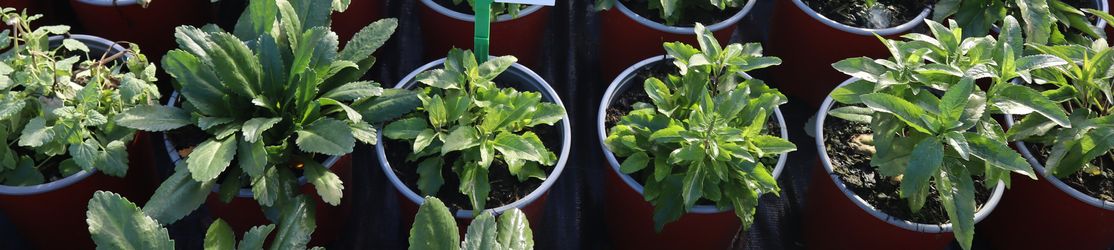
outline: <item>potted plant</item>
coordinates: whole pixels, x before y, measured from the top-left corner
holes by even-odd
[[[825,94],[836,87],[833,83],[843,80],[843,75],[839,72],[831,69],[830,65],[842,59],[861,56],[872,57],[884,57],[887,53],[886,47],[877,45],[875,35],[894,38],[909,33],[918,28],[931,11],[930,1],[922,0],[862,0],[840,1],[818,0],[794,0],[780,2],[775,7],[772,23],[778,28],[771,29],[769,34],[770,54],[784,59],[784,65],[771,71],[776,86],[787,94],[800,99],[811,106],[816,107],[824,100]],[[814,41],[824,41],[824,46],[818,46]],[[799,72],[810,72],[803,75]]]
[[[275,208],[285,206],[299,193],[308,192],[323,213],[314,215],[323,229],[313,238],[322,243],[336,237],[346,215],[341,204],[345,188],[342,175],[351,163],[346,156],[358,142],[375,144],[377,135],[372,124],[404,114],[415,108],[418,101],[413,93],[383,89],[373,82],[360,80],[376,59],[370,55],[390,37],[398,23],[393,19],[381,20],[366,27],[340,50],[337,35],[329,30],[328,19],[302,18],[328,15],[332,11],[328,2],[312,2],[309,8],[295,8],[290,1],[253,0],[250,4],[258,8],[249,8],[235,31],[230,33],[213,26],[202,28],[180,26],[176,34],[182,48],[168,53],[162,65],[177,82],[179,95],[169,101],[167,106],[149,105],[129,109],[118,121],[120,125],[152,132],[166,131],[168,152],[176,165],[175,173],[161,185],[143,210],[164,225],[173,223],[205,203],[207,197],[221,202],[207,201],[212,214],[228,220],[239,233],[251,226],[290,218],[276,217]]]
[[[175,241],[170,238],[167,229],[135,204],[117,194],[98,190],[89,201],[87,207],[86,218],[88,232],[99,249],[175,249]],[[313,206],[307,197],[300,195],[277,210],[287,219],[274,224],[253,227],[245,233],[238,245],[233,230],[229,224],[221,219],[217,219],[211,223],[205,234],[204,241],[205,249],[216,250],[247,249],[262,249],[273,231],[274,235],[270,242],[270,249],[306,249],[310,234],[316,226],[313,214]]]
[[[417,212],[415,221],[410,230],[409,249],[500,249],[529,250],[534,248],[533,235],[527,216],[520,210],[515,208],[506,211],[497,217],[490,211],[485,211],[474,220],[468,227],[463,241],[460,240],[461,236],[457,223],[449,209],[442,201],[434,197],[426,197]]]
[[[1037,52],[1050,54],[1072,63],[1034,73],[1029,85],[1044,90],[1041,95],[1050,99],[1058,106],[1067,107],[1070,126],[1058,124],[1041,115],[1033,114],[1008,118],[1010,127],[1006,135],[1011,141],[1017,141],[1016,147],[1041,176],[1041,181],[1016,181],[1010,193],[1003,198],[1002,207],[988,221],[988,232],[995,246],[1003,248],[1016,247],[1044,248],[1069,245],[1081,249],[1099,249],[1114,246],[1114,191],[1108,187],[1114,180],[1111,165],[1111,151],[1114,147],[1114,120],[1110,119],[1114,100],[1111,96],[1111,70],[1109,65],[1114,64],[1110,48],[1105,40],[1100,39],[1089,45],[1050,46],[1030,44]],[[1070,232],[1039,230],[1033,228],[1071,228]],[[1041,218],[1031,219],[1036,214]]]
[[[83,248],[92,245],[82,228],[82,204],[97,189],[113,190],[134,196],[141,195],[153,164],[142,149],[144,140],[134,130],[121,127],[114,121],[126,108],[156,102],[159,96],[157,88],[153,86],[155,66],[149,63],[134,45],[129,49],[101,38],[82,35],[69,35],[69,26],[45,26],[33,29],[30,22],[37,18],[18,13],[13,8],[2,8],[0,15],[13,25],[0,34],[0,90],[0,135],[5,143],[0,148],[0,209],[34,248]],[[128,176],[128,181],[117,178]]]
[[[991,114],[1038,114],[1060,124],[1068,124],[1068,118],[1063,110],[1031,88],[1008,83],[1014,78],[1030,79],[1033,70],[1061,65],[1067,62],[1048,55],[1023,56],[1022,37],[1018,23],[1012,16],[1007,16],[998,38],[989,37],[963,38],[961,28],[952,20],[949,28],[930,20],[925,20],[933,36],[908,34],[905,41],[881,39],[894,56],[891,60],[852,58],[833,64],[835,68],[853,77],[831,93],[817,115],[814,132],[823,167],[814,172],[805,215],[806,239],[809,244],[840,248],[910,248],[939,249],[948,245],[954,237],[964,249],[970,249],[975,225],[994,210],[1013,172],[1036,178],[1032,168],[1019,154],[1008,147],[1005,132]],[[856,230],[837,230],[853,224]],[[988,82],[989,87],[979,87],[978,81]]]
[[[513,208],[522,209],[534,222],[540,222],[546,194],[562,173],[571,148],[571,126],[560,98],[545,81],[527,68],[515,63],[516,58],[512,56],[494,57],[483,63],[478,63],[471,51],[452,49],[445,59],[435,61],[417,69],[398,84],[396,89],[418,89],[422,105],[417,111],[387,124],[382,130],[383,143],[376,145],[376,153],[384,173],[399,194],[406,225],[423,199],[418,194],[443,198],[456,211],[454,215],[464,223],[486,210],[501,213]]]
[[[759,44],[732,44],[722,48],[711,31],[699,23],[694,27],[700,50],[681,42],[664,43],[664,48],[671,57],[660,56],[645,60],[627,69],[612,83],[600,105],[597,125],[600,141],[611,170],[608,175],[605,212],[613,242],[619,248],[644,249],[652,248],[679,249],[687,248],[700,249],[728,248],[741,224],[744,230],[752,224],[759,199],[763,194],[780,192],[776,179],[784,165],[787,153],[797,148],[788,140],[787,128],[778,106],[787,102],[786,97],[760,80],[752,78],[744,72],[780,64],[780,59],[762,56]]]
[[[128,41],[144,45],[157,62],[167,51],[176,48],[174,38],[174,28],[180,25],[201,25],[209,21],[209,1],[203,0],[164,0],[160,1],[142,0],[69,0],[77,19],[85,30],[91,34],[115,40]]]
[[[543,38],[549,20],[550,10],[540,5],[529,5],[505,3],[492,3],[490,35],[490,41],[491,55],[514,55],[519,58],[521,63],[532,66],[539,64]],[[435,59],[448,52],[453,48],[474,48],[474,38],[473,34],[475,17],[472,5],[475,1],[469,0],[421,0],[422,7],[419,14],[425,48],[426,59]]]
[[[758,1],[752,0],[678,0],[652,1],[622,0],[596,0],[596,10],[605,10],[601,12],[600,19],[601,65],[603,65],[603,77],[610,79],[624,70],[626,65],[631,65],[653,55],[660,55],[661,43],[665,41],[680,41],[695,46],[698,42],[693,39],[694,26],[697,22],[709,24],[706,28],[716,34],[720,43],[726,44],[736,29],[739,21],[746,16]]]
[[[1010,1],[999,0],[985,1],[957,0],[943,0],[937,2],[934,8],[933,19],[938,21],[953,17],[958,20],[972,20],[959,23],[964,30],[964,35],[970,37],[984,36],[996,32],[997,26],[1001,24],[1007,15],[1020,16],[1020,21],[1026,35],[1026,42],[1041,44],[1089,43],[1092,39],[1104,37],[1103,32],[1106,22],[1100,19],[1088,17],[1082,9],[1087,8],[1099,9],[1104,13],[1109,9],[1108,1],[1098,0],[1081,1],[1061,0]]]

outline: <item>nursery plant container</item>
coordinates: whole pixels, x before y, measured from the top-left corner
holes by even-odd
[[[895,38],[910,32],[914,28],[922,25],[931,12],[931,8],[926,8],[915,18],[903,24],[885,29],[873,29],[854,27],[840,23],[823,16],[800,0],[780,1],[775,8],[769,40],[769,55],[780,57],[783,61],[782,65],[771,70],[774,85],[787,95],[792,96],[814,107],[818,107],[828,93],[836,87],[835,83],[845,79],[846,75],[832,68],[831,64],[847,58],[864,56],[874,58],[889,58],[889,52],[874,34],[890,38]]]
[[[824,124],[834,103],[831,98],[827,97],[816,115],[815,125],[813,129],[821,167],[814,168],[807,198],[804,218],[806,243],[814,248],[849,249],[945,249],[954,239],[951,224],[925,224],[908,221],[891,216],[879,210],[849,189],[832,168],[824,138]],[[999,181],[988,200],[975,214],[975,223],[982,221],[996,208],[1004,192],[1005,183]],[[842,86],[860,80],[853,77],[837,86]]]
[[[1016,148],[1029,162],[1040,175],[1038,180],[1020,178],[1013,181],[1010,193],[1004,196],[1000,207],[986,222],[985,232],[995,247],[1002,249],[1051,249],[1069,246],[1074,249],[1107,249],[1114,246],[1114,202],[1106,201],[1090,196],[1075,189],[1049,173],[1042,164],[1032,153],[1024,142],[1015,142]],[[1006,118],[1008,125],[1012,126],[1015,122],[1014,117],[1010,116]]]
[[[505,14],[494,18],[490,28],[490,55],[512,55],[517,57],[520,63],[531,66],[535,66],[539,63],[543,39],[549,19],[550,10],[539,5],[534,5],[520,11],[517,18]],[[421,0],[422,6],[419,12],[426,58],[432,60],[447,54],[453,48],[474,48],[474,16],[466,13],[461,13],[440,5],[433,0]]]
[[[572,143],[571,124],[567,115],[560,122],[554,125],[561,140],[557,163],[541,185],[523,198],[509,204],[495,208],[487,209],[495,214],[501,214],[505,211],[515,208],[522,210],[526,215],[534,232],[539,232],[543,223],[543,217],[546,197],[550,188],[556,183],[563,171],[569,156]],[[378,139],[379,143],[375,146],[376,154],[381,168],[397,193],[399,201],[403,227],[408,228],[412,225],[419,207],[424,201],[424,197],[407,187],[395,172],[391,164],[402,164],[388,161],[383,135],[379,132]],[[551,102],[564,107],[560,98],[544,79],[528,68],[516,62],[493,81],[511,84],[513,88],[522,91],[534,91],[542,94],[542,102]],[[419,83],[415,79],[417,74],[429,70],[443,67],[445,59],[443,58],[420,67],[404,78],[394,87],[398,89],[412,89],[418,87]],[[462,234],[474,217],[473,210],[455,210],[453,213]]]
[[[175,28],[181,25],[193,25],[199,27],[209,22],[210,1],[204,0],[186,0],[152,1],[148,8],[141,7],[136,0],[69,0],[79,22],[86,32],[115,41],[124,41],[139,44],[144,53],[150,55],[153,62],[159,62],[161,57],[168,51],[177,48],[174,34]]]
[[[663,55],[662,44],[666,42],[680,41],[696,47],[697,43],[693,27],[685,27],[669,26],[649,19],[639,15],[626,6],[622,1],[616,0],[613,9],[601,12],[600,19],[600,62],[604,79],[612,79],[625,69],[628,65],[632,65],[648,57],[656,55]],[[727,44],[737,26],[738,22],[752,10],[758,0],[749,0],[737,13],[726,20],[713,24],[705,24],[707,29],[713,32],[720,44]]]
[[[144,203],[153,191],[153,162],[146,138],[148,134],[137,132],[135,137],[128,147],[128,155],[129,167],[125,178],[118,178],[105,175],[95,170],[88,171],[84,170],[67,177],[52,182],[31,186],[8,186],[0,185],[0,212],[4,213],[28,244],[35,249],[90,249],[94,246],[87,229],[86,214],[87,203],[95,191],[102,190],[117,192],[140,204]],[[84,35],[70,35],[69,38],[75,39],[87,45],[91,54],[114,54],[125,49],[102,38]],[[52,36],[50,40],[51,47],[60,46],[63,36]]]
[[[623,71],[611,84],[605,93],[597,117],[597,128],[598,138],[611,171],[607,171],[605,215],[612,242],[617,249],[727,249],[735,238],[741,224],[733,210],[721,210],[712,205],[698,205],[678,220],[666,225],[661,233],[655,232],[653,217],[653,206],[643,197],[643,186],[630,176],[620,171],[620,162],[604,143],[607,137],[606,117],[608,108],[626,91],[642,91],[642,82],[637,82],[636,78],[642,70],[661,63],[669,63],[673,59],[668,56],[655,56],[637,63]],[[776,108],[775,113],[777,121],[781,128],[780,137],[788,139],[788,130],[781,111]],[[775,178],[779,177],[785,165],[787,154],[781,154],[772,173]]]
[[[382,18],[384,14],[384,2],[381,0],[351,0],[350,4],[345,12],[332,14],[332,30],[338,34],[341,44],[345,44],[360,30],[373,22]]]
[[[311,237],[310,246],[324,246],[339,238],[351,212],[351,155],[329,157],[321,163],[325,168],[334,173],[340,178],[344,185],[343,196],[338,206],[333,206],[324,202],[313,186],[307,185],[307,179],[303,176],[298,178],[300,192],[316,201],[316,228]],[[232,227],[234,232],[240,237],[252,227],[277,223],[268,220],[265,216],[262,208],[254,198],[253,193],[250,188],[242,188],[229,203],[225,203],[219,199],[220,182],[213,188],[205,203],[214,220],[218,218],[225,221]],[[177,165],[183,159],[169,137],[164,134],[162,140],[172,166]],[[179,92],[174,92],[168,101],[168,105],[174,105],[179,96]]]

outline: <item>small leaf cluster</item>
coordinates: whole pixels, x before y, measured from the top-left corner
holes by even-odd
[[[751,0],[650,0],[646,2],[648,10],[658,10],[660,18],[665,21],[665,25],[677,25],[681,20],[712,11],[723,11],[729,8],[740,8],[746,4]],[[596,10],[607,10],[611,8],[615,5],[615,1],[632,2],[625,0],[596,0],[595,5]]]
[[[558,104],[542,101],[542,94],[535,92],[522,92],[514,89],[497,87],[494,80],[518,60],[512,56],[496,57],[479,65],[472,51],[452,49],[446,59],[443,68],[426,71],[418,74],[415,79],[426,87],[417,95],[422,104],[419,111],[386,125],[383,132],[387,138],[408,141],[412,146],[407,161],[418,162],[417,171],[419,175],[418,186],[423,195],[436,195],[444,183],[441,167],[448,164],[460,179],[459,191],[469,197],[471,207],[478,212],[486,207],[486,201],[491,189],[488,176],[493,171],[504,171],[503,169],[491,170],[492,165],[501,166],[521,182],[530,178],[545,179],[546,173],[541,166],[554,166],[558,160],[556,155],[547,148],[537,134],[528,129],[542,125],[552,125],[565,117],[565,109]]]
[[[517,18],[521,10],[529,7],[530,5],[519,4],[515,3],[506,3],[492,2],[491,5],[490,21],[495,22],[497,17],[504,14],[508,14],[513,18]],[[465,1],[467,1],[467,4],[475,9],[475,0],[452,0],[454,5],[458,5]]]
[[[498,217],[498,222],[491,211],[485,211],[479,216],[474,219],[468,227],[464,240],[461,241],[456,220],[444,203],[435,197],[427,197],[419,208],[413,225],[410,231],[409,244],[409,249],[416,250],[475,250],[482,249],[505,250],[529,250],[534,248],[533,234],[527,218],[523,212],[516,208],[506,211]]]
[[[1091,22],[1084,10],[1073,6],[1062,0],[940,0],[935,4],[933,20],[941,21],[950,18],[958,19],[966,37],[975,37],[984,36],[991,33],[995,25],[1001,26],[1005,20],[1007,16],[1020,16],[1028,42],[1039,44],[1054,44],[1077,43],[1091,39],[1105,37],[1105,33]]]
[[[121,177],[126,174],[128,166],[127,144],[131,142],[135,131],[118,125],[115,120],[125,109],[158,101],[159,93],[155,84],[155,66],[147,61],[135,45],[120,54],[104,55],[90,52],[88,46],[73,38],[64,38],[59,46],[50,46],[49,37],[66,35],[71,28],[67,26],[44,26],[32,29],[30,24],[42,15],[29,16],[12,8],[3,8],[0,15],[13,24],[0,34],[0,80],[0,141],[5,142],[0,147],[0,184],[16,186],[35,185],[50,181],[43,173],[53,166],[64,178],[82,170],[91,171],[95,169],[112,176]]]
[[[828,111],[830,115],[854,122],[870,124],[875,151],[870,163],[884,176],[901,177],[900,197],[907,199],[914,213],[923,208],[933,182],[951,222],[957,239],[965,249],[969,249],[974,232],[975,206],[973,176],[981,176],[988,188],[995,187],[1000,180],[1008,184],[1010,171],[1036,179],[1033,169],[1023,157],[1008,147],[1006,134],[991,114],[1021,115],[1030,113],[1069,127],[1070,122],[1064,110],[1037,91],[1025,86],[1010,84],[1011,79],[1032,79],[1033,71],[1066,64],[1064,60],[1045,54],[1023,56],[1021,28],[1012,16],[1007,16],[997,39],[990,37],[963,38],[962,29],[953,21],[950,28],[926,19],[932,35],[910,34],[902,41],[879,38],[891,52],[892,59],[851,58],[832,64],[836,69],[861,80],[837,89],[831,94],[832,98],[845,106]],[[985,92],[975,84],[978,79],[989,79],[990,87]]]
[[[103,191],[97,191],[89,202],[86,214],[88,229],[98,249],[174,249],[175,245],[166,228],[129,200],[114,193]],[[275,232],[269,249],[306,249],[310,234],[316,226],[313,210],[314,206],[306,196],[300,196],[279,209],[283,219],[276,224],[254,227],[244,234],[243,239],[237,244],[232,228],[220,218],[214,221],[207,230],[204,240],[204,250],[244,250],[263,249],[265,241],[271,233]]]
[[[177,82],[182,99],[180,107],[153,105],[138,106],[127,110],[115,120],[122,126],[148,131],[165,131],[190,126],[200,128],[208,137],[191,151],[176,174],[162,184],[151,200],[167,200],[146,205],[160,208],[154,217],[164,223],[172,223],[202,204],[196,198],[208,193],[206,189],[221,180],[220,198],[227,203],[241,188],[249,185],[256,201],[265,208],[281,206],[296,196],[298,171],[312,184],[326,203],[338,205],[342,197],[343,186],[339,177],[318,162],[319,156],[340,156],[350,153],[357,142],[376,144],[376,131],[372,125],[410,112],[420,103],[414,94],[406,91],[386,90],[373,82],[361,80],[376,59],[370,55],[391,36],[397,25],[394,19],[380,20],[365,27],[340,51],[337,35],[329,29],[329,17],[333,7],[326,1],[294,0],[252,0],[231,34],[213,25],[200,28],[185,26],[177,28],[175,36],[181,48],[168,52],[163,61],[164,68]]]
[[[1042,115],[1026,115],[1008,131],[1007,136],[1010,140],[1023,140],[1027,142],[1053,146],[1044,165],[1051,174],[1060,178],[1066,178],[1080,171],[1093,175],[1101,174],[1101,166],[1096,166],[1093,161],[1101,157],[1111,157],[1109,153],[1114,147],[1114,88],[1112,84],[1114,60],[1114,52],[1103,38],[1088,45],[1069,45],[1051,46],[1030,44],[1036,51],[1054,56],[1069,63],[1037,72],[1031,82],[1041,89],[1047,89],[1038,94],[1062,106],[1069,108],[1068,118],[1071,122],[1063,125]]]
[[[759,196],[768,193],[776,193],[780,190],[769,166],[759,159],[774,157],[795,150],[796,146],[785,139],[772,135],[767,126],[777,107],[787,102],[786,97],[760,80],[744,77],[744,72],[781,64],[780,58],[763,57],[761,45],[755,44],[732,44],[724,48],[720,46],[711,32],[698,23],[695,30],[701,50],[680,42],[665,43],[664,48],[671,56],[681,75],[669,75],[664,81],[653,77],[646,80],[643,87],[653,104],[639,103],[614,126],[610,128],[605,144],[618,157],[626,157],[619,169],[627,174],[645,171],[645,182],[644,196],[654,207],[655,228],[660,231],[665,225],[678,219],[701,200],[712,201],[720,209],[733,208],[745,227],[751,226]]]

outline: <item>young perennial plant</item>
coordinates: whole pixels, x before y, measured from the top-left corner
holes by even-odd
[[[423,105],[419,111],[386,125],[383,132],[387,138],[407,141],[413,146],[407,161],[418,162],[417,171],[419,175],[418,186],[423,195],[436,195],[444,183],[441,168],[448,163],[460,179],[459,191],[469,197],[470,204],[476,213],[486,208],[486,201],[491,189],[488,177],[493,170],[491,166],[501,166],[521,182],[530,178],[545,179],[546,173],[541,166],[554,166],[558,159],[530,129],[540,125],[552,125],[565,117],[565,109],[555,103],[543,102],[541,94],[536,92],[521,92],[513,89],[496,87],[494,80],[518,60],[512,56],[497,57],[479,65],[471,51],[452,49],[445,61],[444,68],[421,72],[415,79],[426,87],[417,95]]]
[[[506,211],[498,217],[498,222],[491,211],[485,211],[469,224],[464,240],[460,240],[456,219],[445,205],[438,199],[434,197],[426,197],[425,201],[420,207],[415,218],[415,222],[410,230],[409,249],[418,250],[455,250],[460,249],[471,250],[488,249],[529,250],[534,248],[533,233],[528,220],[524,213],[516,208]]]
[[[1006,17],[998,40],[991,37],[962,38],[962,29],[953,21],[950,29],[930,20],[926,20],[933,36],[914,34],[905,35],[906,41],[881,39],[894,57],[890,60],[862,58],[845,59],[832,65],[838,70],[861,80],[835,90],[830,97],[845,106],[829,111],[830,115],[854,122],[870,124],[875,152],[870,163],[884,176],[901,177],[900,196],[908,200],[911,211],[917,212],[923,207],[933,182],[957,237],[963,249],[970,249],[974,231],[975,200],[973,176],[981,176],[989,189],[1001,181],[1009,185],[1009,172],[1015,172],[1036,179],[1032,167],[1017,153],[1008,147],[1005,132],[991,114],[1037,114],[1057,124],[1069,125],[1068,117],[1062,109],[1033,89],[1009,83],[1014,78],[1031,79],[1032,71],[1065,64],[1064,60],[1047,55],[1023,56],[1021,30],[1014,17]],[[977,79],[989,79],[991,83],[989,90],[983,91],[975,84]]]
[[[1095,38],[1105,37],[1104,32],[1093,24],[1081,9],[1059,0],[939,0],[935,6],[933,19],[939,21],[951,18],[958,20],[967,37],[978,37],[990,34],[995,25],[1002,25],[1007,16],[1021,16],[1026,36],[1026,41],[1039,44],[1053,44],[1076,43]]]
[[[157,102],[160,94],[155,86],[155,66],[149,63],[134,44],[130,50],[111,55],[91,52],[86,44],[71,38],[64,38],[59,46],[52,47],[49,40],[52,36],[63,36],[70,30],[69,26],[43,26],[33,30],[29,24],[42,16],[17,13],[14,8],[3,8],[0,14],[11,26],[0,35],[0,81],[0,140],[5,142],[0,148],[0,183],[13,186],[35,185],[52,181],[56,177],[66,177],[83,170],[98,170],[108,175],[122,177],[126,174],[128,166],[128,153],[126,147],[136,132],[129,128],[119,126],[115,120],[124,110],[134,106]]]
[[[644,90],[652,100],[652,104],[639,103],[614,126],[610,128],[605,143],[616,156],[625,158],[620,167],[622,173],[631,174],[646,171],[644,196],[654,207],[655,228],[659,231],[667,224],[678,219],[702,200],[711,202],[721,209],[733,208],[745,227],[751,226],[759,197],[767,193],[777,194],[780,189],[768,166],[762,160],[795,150],[796,146],[785,139],[770,135],[767,125],[778,106],[787,102],[786,97],[760,80],[744,78],[744,72],[781,64],[780,58],[762,56],[762,48],[757,44],[733,44],[722,48],[711,32],[698,23],[695,28],[701,50],[680,42],[664,43],[664,49],[671,55],[680,75],[671,75],[663,81],[657,78],[648,78],[644,84]]]
[[[728,8],[740,8],[751,0],[650,0],[646,2],[648,10],[660,10],[659,17],[664,20],[666,25],[674,25],[691,15],[698,15],[702,12],[713,11],[717,10],[722,11]],[[628,1],[626,0],[596,0],[595,6],[597,10],[607,10],[613,7],[616,1]]]
[[[370,55],[389,38],[398,23],[393,19],[380,20],[365,27],[342,50],[338,50],[338,37],[329,28],[329,2],[304,0],[252,0],[231,34],[212,25],[201,28],[184,26],[177,29],[176,36],[181,48],[169,52],[162,62],[167,72],[177,80],[182,97],[180,107],[146,105],[129,109],[116,120],[120,125],[147,131],[164,131],[190,126],[200,127],[209,137],[194,148],[170,178],[162,184],[144,210],[162,223],[172,223],[200,206],[216,181],[221,180],[220,198],[227,203],[241,188],[249,185],[256,201],[266,209],[282,207],[296,198],[299,172],[311,183],[326,203],[336,205],[340,202],[343,188],[341,180],[318,161],[320,157],[345,155],[351,152],[357,141],[369,144],[376,144],[376,132],[372,124],[400,116],[416,108],[420,102],[412,92],[383,89],[373,82],[360,80],[376,60]]]

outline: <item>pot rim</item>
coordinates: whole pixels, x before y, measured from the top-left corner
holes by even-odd
[[[27,196],[40,194],[64,188],[81,181],[96,173],[97,169],[87,170],[83,170],[59,180],[41,184],[29,186],[14,186],[0,185],[0,195]],[[87,44],[92,43],[105,44],[109,51],[115,50],[126,51],[126,49],[116,43],[106,39],[96,36],[80,34],[69,34],[67,35],[56,35],[49,38],[51,40],[56,40],[68,38],[77,40]],[[130,55],[130,53],[124,56]]]
[[[890,224],[907,230],[924,233],[948,233],[952,232],[952,223],[940,224],[927,224],[908,221],[894,217],[876,209],[870,204],[853,192],[847,188],[845,183],[839,179],[838,174],[833,173],[830,159],[828,156],[823,134],[824,122],[827,116],[827,112],[834,105],[834,101],[830,95],[828,95],[822,105],[815,117],[815,121],[813,129],[815,136],[815,140],[820,160],[827,174],[844,195],[856,205],[874,217],[884,221]],[[988,201],[975,213],[975,223],[978,223],[990,215],[1000,201],[1005,189],[1005,182],[999,181]],[[852,77],[839,85],[840,87],[860,80],[861,79]]]
[[[793,0],[794,4],[807,15],[820,22],[830,27],[841,31],[858,35],[868,36],[872,36],[876,34],[882,36],[888,36],[907,32],[911,29],[920,25],[928,16],[932,11],[932,7],[927,7],[916,17],[907,22],[897,26],[880,29],[875,29],[856,27],[837,22],[822,15],[802,2],[802,0]]]
[[[98,6],[105,7],[120,7],[134,5],[138,4],[136,0],[115,0],[115,4],[113,0],[71,0],[80,3]]]
[[[495,214],[501,214],[505,211],[514,208],[523,208],[533,203],[547,193],[561,175],[569,157],[572,141],[570,117],[566,114],[557,127],[563,131],[561,151],[557,162],[554,168],[541,185],[523,198],[506,205],[495,208],[485,209],[485,211],[491,211]],[[423,197],[416,193],[404,184],[394,172],[386,156],[383,143],[376,143],[375,148],[380,167],[394,188],[408,200],[420,206],[424,201]],[[543,95],[551,95],[553,103],[565,107],[559,96],[544,79],[528,68],[515,62],[510,69],[518,70],[535,80],[535,84],[540,85],[544,91]],[[400,81],[394,88],[399,89],[406,89],[416,76],[422,72],[443,65],[446,59],[442,58],[426,64],[414,70]],[[460,219],[469,219],[474,217],[473,210],[462,210],[455,211],[454,217]],[[383,142],[383,136],[381,132],[376,134],[379,142]],[[378,130],[382,131],[382,123]]]
[[[1044,167],[1042,163],[1038,161],[1028,148],[1026,143],[1022,141],[1014,142],[1019,151],[1043,178],[1062,192],[1078,200],[1091,206],[1097,207],[1109,211],[1114,211],[1114,202],[1102,200],[1083,193],[1074,188],[1069,186],[1057,177],[1052,175]],[[1015,122],[1013,115],[1007,115],[1006,120],[1007,128],[1013,126]]]
[[[440,5],[432,0],[422,0],[421,3],[427,7],[441,14],[460,21],[469,22],[474,22],[475,16],[455,11]],[[513,17],[509,14],[505,14],[495,17],[495,22],[503,22],[525,17],[526,16],[538,11],[545,6],[540,5],[530,5],[530,6],[522,10],[517,17]]]
[[[635,13],[623,4],[622,1],[615,0],[615,5],[613,6],[630,19],[642,25],[656,30],[668,33],[682,35],[692,35],[695,31],[695,27],[688,27],[670,26],[660,23],[654,21]],[[727,19],[718,23],[713,24],[706,27],[709,31],[716,32],[722,30],[736,24],[740,20],[748,14],[753,8],[757,1],[758,0],[749,0],[740,10],[739,12]]]
[[[640,69],[651,64],[667,60],[674,58],[665,54],[661,56],[654,56],[643,60],[629,67],[613,80],[604,95],[599,106],[600,107],[597,113],[597,123],[596,130],[600,145],[612,171],[618,175],[626,185],[641,195],[643,194],[644,187],[636,181],[630,175],[622,173],[619,169],[620,164],[614,154],[607,147],[605,143],[607,136],[605,120],[608,108],[619,90],[625,85],[623,79]],[[713,205],[696,205],[686,213],[699,214],[712,214],[731,211],[734,209],[719,209]],[[781,127],[780,136],[782,138],[788,139],[788,128],[785,123],[783,115],[778,107],[774,110],[777,121]],[[772,172],[775,179],[779,177],[785,166],[788,153],[784,153],[779,156],[778,161]],[[751,79],[750,75],[743,73],[744,78]]]
[[[181,161],[185,159],[180,156],[171,141],[168,135],[164,132],[162,133],[163,141],[163,145],[165,150],[168,155],[172,167],[177,165]],[[321,164],[327,169],[331,169],[343,156],[330,156]],[[238,191],[237,198],[250,198],[254,199],[254,194],[250,188],[242,188]],[[166,104],[164,105],[173,107],[175,103],[173,102],[179,98],[179,93],[176,89],[170,96]],[[305,185],[308,181],[304,175],[298,178],[299,186]],[[212,189],[212,193],[219,193],[221,183],[215,183]]]

